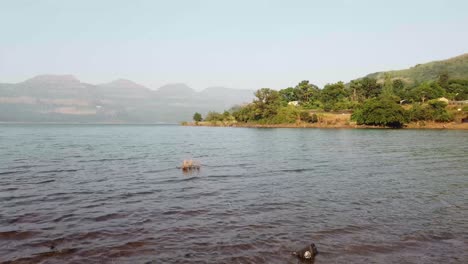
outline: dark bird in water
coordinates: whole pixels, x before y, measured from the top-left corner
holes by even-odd
[[[298,251],[293,252],[292,254],[296,256],[300,259],[302,260],[313,261],[315,257],[318,253],[318,251],[314,243],[311,243],[310,245]]]

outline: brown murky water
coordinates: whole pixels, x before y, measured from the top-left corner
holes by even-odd
[[[463,131],[277,129],[208,128],[169,126],[19,125],[0,125],[0,262],[9,263],[298,263],[290,253],[314,241],[320,251],[314,263],[468,263],[468,133]],[[188,157],[200,161],[202,166],[199,173],[184,175],[177,167]]]

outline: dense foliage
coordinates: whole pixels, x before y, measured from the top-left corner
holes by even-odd
[[[196,112],[193,117],[193,119],[195,122],[199,122],[202,121],[202,115],[200,113]]]
[[[443,72],[433,81],[411,84],[402,79],[392,78],[390,74],[386,74],[381,82],[369,77],[352,81],[348,85],[341,82],[327,84],[321,89],[306,80],[302,81],[295,86],[282,89],[278,91],[267,88],[261,88],[255,92],[255,99],[249,104],[235,107],[223,113],[209,112],[203,120],[213,122],[246,122],[264,124],[315,123],[320,120],[315,112],[325,112],[338,111],[353,112],[352,119],[358,124],[398,128],[410,121],[425,121],[448,122],[454,119],[453,114],[447,110],[447,104],[443,100],[468,100],[468,80],[456,79],[451,79],[447,73]],[[444,97],[449,99],[440,99]]]
[[[410,121],[426,121],[447,122],[453,120],[453,115],[446,110],[447,103],[440,101],[436,100],[432,100],[425,104],[414,104],[409,111],[409,117]]]
[[[387,127],[398,128],[402,127],[406,122],[406,114],[404,109],[398,104],[388,99],[378,99],[374,98],[366,101],[353,113],[352,118],[354,120],[360,125],[387,126]]]

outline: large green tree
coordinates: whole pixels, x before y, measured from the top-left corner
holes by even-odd
[[[447,122],[453,120],[453,115],[446,110],[447,103],[435,99],[427,101],[427,104],[414,103],[409,111],[408,110],[409,116],[410,121],[426,121]]]
[[[319,99],[320,90],[317,85],[312,84],[307,80],[303,80],[305,81],[302,81],[294,88],[297,99],[299,101],[304,105],[306,105],[311,102],[315,100]]]
[[[255,105],[252,103],[241,107],[235,108],[232,113],[232,114],[235,119],[236,120],[240,122],[249,122],[256,121]]]
[[[286,102],[297,101],[298,101],[298,99],[296,91],[293,87],[288,87],[288,88],[280,90],[279,92],[282,100]]]
[[[437,81],[437,84],[443,88],[443,89],[447,90],[449,86],[449,74],[446,72],[444,72],[440,74]]]
[[[268,88],[263,88],[256,91],[255,94],[256,98],[253,103],[255,108],[255,119],[267,119],[272,117],[277,114],[278,110],[281,105],[281,100],[279,92]]]
[[[456,100],[468,100],[468,80],[467,80],[453,79],[455,80],[450,80],[449,83],[447,90],[448,93],[450,98]]]
[[[320,97],[326,111],[334,109],[336,109],[335,106],[338,102],[341,102],[347,98],[349,94],[347,89],[346,91],[345,86],[343,82],[337,82],[339,83],[329,84],[325,85],[325,86],[321,92],[321,96]]]
[[[352,115],[352,119],[356,121],[360,125],[365,124],[363,125],[385,126],[395,128],[401,128],[406,121],[406,114],[404,109],[398,104],[391,100],[385,99],[379,99],[373,98],[365,101],[361,107],[355,111]]]
[[[443,88],[436,82],[425,82],[421,84],[416,88],[412,90],[412,96],[415,101],[419,101],[424,103],[427,100],[439,98],[445,95]]]
[[[215,111],[211,111],[209,112],[208,112],[204,120],[207,121],[222,121],[224,118],[223,114],[219,113]]]
[[[393,91],[400,99],[404,100],[408,100],[408,96],[407,91],[405,88],[405,83],[400,79],[396,79],[392,81],[392,85]]]
[[[195,122],[199,122],[202,121],[202,115],[200,113],[196,112],[193,117],[193,119]]]
[[[351,94],[351,98],[355,101],[359,101],[361,102],[365,100],[365,99],[374,98],[378,97],[381,93],[382,91],[382,85],[378,83],[376,79],[372,78],[365,77],[365,78],[359,80],[355,80],[351,82],[350,87],[352,93]]]

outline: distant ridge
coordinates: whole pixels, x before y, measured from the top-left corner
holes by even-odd
[[[72,83],[76,84],[81,82],[73,75],[58,75],[47,74],[43,75],[38,75],[29,79],[28,79],[21,83],[28,84],[63,84]]]
[[[157,90],[156,91],[157,95],[161,96],[174,97],[181,98],[193,96],[196,92],[196,91],[185,84],[183,83],[175,83],[171,84],[168,84],[161,87]]]
[[[175,123],[191,119],[194,112],[206,113],[210,111],[220,111],[241,103],[250,102],[253,98],[253,91],[249,90],[232,89],[221,87],[206,89],[200,93],[185,84],[181,83],[170,84],[163,86],[157,90],[153,90],[127,79],[119,79],[106,83],[96,85],[82,82],[73,75],[55,75],[49,74],[36,76],[25,81],[14,84],[0,83],[0,122],[47,122],[112,123]]]
[[[426,63],[416,65],[407,69],[400,70],[386,71],[373,73],[364,77],[374,78],[378,80],[383,80],[386,73],[390,74],[391,78],[398,78],[402,79],[407,82],[412,83],[418,83],[426,81],[436,80],[441,73],[447,73],[451,79],[468,79],[468,53],[466,53],[461,55],[444,60],[434,61]]]
[[[111,82],[98,85],[99,86],[104,87],[123,88],[130,89],[128,88],[139,89],[143,89],[148,90],[150,89],[146,87],[140,84],[139,84],[127,79],[117,79],[113,81],[111,81]]]

